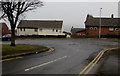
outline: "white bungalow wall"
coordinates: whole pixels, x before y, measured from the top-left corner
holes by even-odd
[[[40,35],[65,35],[63,34],[61,29],[54,29],[54,32],[53,29],[42,29],[42,32],[39,28],[38,33]],[[58,30],[57,32],[55,31]]]
[[[38,29],[37,33],[36,31],[35,33],[35,29],[32,29],[26,28],[24,32],[24,27],[21,32],[21,29],[19,29],[21,28],[17,29],[17,33],[18,37],[20,35],[64,35],[66,34],[62,33],[62,29],[55,29],[55,27],[53,32],[53,28],[51,29],[42,28],[42,30]],[[57,32],[55,31],[58,30]]]

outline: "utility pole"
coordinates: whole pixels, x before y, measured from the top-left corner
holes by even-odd
[[[102,8],[100,8],[100,20],[99,31],[99,38],[101,38],[101,12]]]

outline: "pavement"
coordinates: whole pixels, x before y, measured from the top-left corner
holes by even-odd
[[[17,40],[16,43],[19,44],[23,44],[40,45],[54,47],[55,49],[55,51],[53,52],[49,52],[34,54],[26,56],[19,56],[21,57],[13,60],[5,61],[2,62],[2,70],[3,74],[34,74],[38,75],[43,74],[67,74],[74,75],[74,76],[80,73],[84,68],[85,67],[89,64],[89,61],[87,60],[92,53],[96,52],[96,53],[104,49],[111,48],[119,45],[117,41],[113,41],[97,40],[85,40],[80,39],[82,40]],[[2,44],[9,44],[9,42],[5,42]],[[12,71],[11,69],[12,67]]]

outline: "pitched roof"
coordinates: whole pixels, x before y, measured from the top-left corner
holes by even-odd
[[[7,27],[8,28],[7,24],[5,23],[0,23],[0,28]]]
[[[0,23],[1,26],[6,25],[6,23]]]
[[[116,27],[120,27],[120,18],[101,18],[101,26],[107,26]],[[100,18],[89,16],[91,17],[87,17],[85,23],[86,26],[99,26],[100,24]]]
[[[69,32],[64,31],[62,32],[68,35],[71,35],[71,33]]]
[[[61,20],[21,20],[21,21],[18,26],[18,28],[22,27],[23,28],[62,28],[63,21]]]
[[[77,33],[78,32],[85,31],[85,28],[71,28],[71,33]]]

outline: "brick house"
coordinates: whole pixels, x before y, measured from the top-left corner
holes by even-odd
[[[79,36],[77,37],[82,37],[86,35],[86,31],[85,28],[74,28],[72,27],[71,29],[72,37]]]
[[[85,36],[86,34],[85,30],[86,31],[84,28],[82,28],[77,32],[75,33],[80,36]]]
[[[101,18],[101,35],[105,36],[106,35],[110,36],[110,35],[114,36],[112,35],[118,35],[118,34],[120,30],[120,18],[114,18],[114,17],[112,13],[111,18]],[[86,35],[89,36],[98,36],[99,35],[99,31],[100,19],[99,17],[94,17],[91,15],[87,15],[86,21],[85,21]]]
[[[1,29],[2,35],[9,34],[10,34],[9,28],[8,27],[6,23],[0,23],[0,27],[3,29]]]

